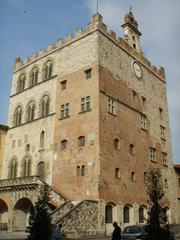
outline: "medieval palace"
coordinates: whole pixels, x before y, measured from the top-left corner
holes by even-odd
[[[177,210],[176,181],[173,167],[167,101],[165,72],[163,67],[158,69],[145,57],[141,45],[141,33],[131,10],[125,16],[122,26],[124,33],[122,37],[117,37],[115,32],[107,29],[99,12],[95,14],[85,30],[78,29],[75,36],[68,34],[66,40],[60,39],[53,45],[49,45],[47,50],[43,49],[22,61],[18,56],[15,61],[9,107],[8,128],[3,129],[6,133],[3,157],[0,164],[0,222],[5,224],[9,231],[16,231],[25,230],[30,212],[30,207],[36,202],[40,185],[47,184],[51,189],[51,199],[49,206],[52,212],[53,223],[61,222],[65,232],[71,236],[94,235],[109,235],[112,231],[112,222],[116,221],[123,227],[131,224],[144,223],[147,217],[148,199],[145,190],[144,178],[150,166],[161,168],[165,192],[165,202],[170,222],[177,223],[176,208]]]

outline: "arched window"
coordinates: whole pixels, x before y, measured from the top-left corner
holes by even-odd
[[[85,176],[85,166],[83,164],[81,167],[81,174],[80,172],[81,176]]]
[[[81,147],[85,146],[85,137],[84,136],[80,136],[78,139],[78,146]]]
[[[53,66],[51,61],[47,61],[45,65],[44,64],[43,73],[43,79],[44,81],[50,79],[52,76],[52,68]]]
[[[145,217],[144,208],[142,205],[139,209],[139,223],[144,223],[145,221]]]
[[[21,124],[22,118],[22,108],[19,106],[18,106],[15,111],[14,113],[13,122],[13,126],[19,126]]]
[[[123,210],[123,217],[124,223],[130,223],[130,206],[128,206],[126,205]]]
[[[114,141],[114,148],[115,150],[119,150],[120,148],[120,144],[119,139],[115,138]]]
[[[17,163],[16,159],[14,159],[10,162],[9,167],[9,171],[8,178],[13,179],[11,178],[16,178],[17,176]]]
[[[44,147],[45,133],[43,130],[40,135],[40,149],[43,149]]]
[[[111,204],[107,204],[105,208],[105,222],[108,223],[112,223],[113,221],[113,205]]]
[[[129,146],[129,150],[132,155],[136,154],[135,153],[135,148],[134,144],[130,144]]]
[[[61,149],[62,150],[68,149],[67,148],[67,139],[66,141],[65,139],[61,141],[61,147],[60,145]]]
[[[76,172],[77,170],[77,176],[80,176],[81,172],[80,174],[81,170],[80,172],[80,166],[77,166]]]
[[[49,115],[49,97],[46,95],[45,95],[42,100],[41,103],[41,117],[45,117]]]
[[[38,175],[40,178],[40,179],[44,180],[45,178],[45,163],[44,162],[40,162],[38,165]]]
[[[32,101],[28,104],[27,111],[27,122],[30,122],[34,120],[35,114],[35,105],[33,101]]]
[[[25,88],[25,82],[26,78],[25,74],[21,74],[19,78],[18,77],[17,86],[17,92],[20,92],[24,90]]]
[[[30,87],[32,87],[36,85],[38,81],[38,70],[36,67],[34,68],[33,69],[31,72],[30,77]]]
[[[137,173],[133,172],[131,174],[131,179],[134,183],[136,180],[136,174]]]
[[[31,168],[31,162],[29,157],[26,157],[23,162],[22,169],[22,176],[25,177],[29,177],[30,176]]]

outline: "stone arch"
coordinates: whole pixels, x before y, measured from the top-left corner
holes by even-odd
[[[16,105],[13,112],[12,121],[12,125],[14,126],[18,126],[22,123],[23,113],[23,108],[22,104],[19,103],[17,104]]]
[[[39,66],[36,64],[35,64],[30,71],[29,76],[28,86],[31,87],[35,86],[38,82],[39,76]]]
[[[37,104],[36,106],[36,101],[32,98],[31,98],[26,105],[25,110],[25,122],[30,122],[34,120],[35,118],[36,108]]]
[[[143,204],[144,205],[140,205],[138,211],[138,222],[142,224],[143,223],[145,223],[146,217],[146,211],[147,209],[145,205]]]
[[[26,86],[26,79],[27,77],[25,72],[24,71],[20,73],[17,79],[16,84],[16,92],[18,93],[24,90]]]
[[[132,205],[128,203],[128,204],[125,205],[123,209],[123,220],[124,224],[128,224],[132,223],[132,212],[133,206]]]
[[[50,108],[51,96],[49,92],[44,92],[41,96],[41,97],[38,103],[39,109],[39,117],[43,117],[48,116],[50,112]]]
[[[21,164],[21,176],[24,177],[29,177],[31,174],[32,168],[31,170],[32,164],[32,158],[30,154],[26,154],[23,158]]]
[[[48,58],[44,63],[43,67],[42,68],[42,81],[45,81],[51,78],[53,76],[52,72],[53,73],[54,62],[52,58]]]
[[[33,206],[32,202],[27,198],[20,198],[16,203],[13,210],[12,227],[13,231],[24,231],[28,225],[28,221],[31,209]]]
[[[45,180],[45,163],[42,161],[38,163],[37,168],[37,174],[41,180]]]
[[[108,236],[112,234],[113,229],[112,222],[115,221],[116,221],[116,204],[112,202],[108,202],[105,207],[105,221],[106,235],[108,235]]]
[[[0,199],[0,230],[7,230],[8,224],[8,206],[4,200]]]
[[[17,176],[18,164],[17,157],[15,156],[13,156],[10,160],[8,164],[8,179],[16,178]]]

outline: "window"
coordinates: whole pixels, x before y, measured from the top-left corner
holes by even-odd
[[[110,113],[114,115],[116,114],[116,111],[115,106],[116,108],[115,103],[116,103],[115,100],[109,97],[108,100],[108,113]]]
[[[91,73],[92,69],[89,69],[85,71],[86,79],[90,79],[91,77]]]
[[[136,154],[135,153],[135,146],[132,144],[129,145],[129,150],[132,155]]]
[[[141,97],[143,105],[147,104],[146,103],[146,98],[143,96]]]
[[[77,176],[85,176],[85,166],[83,165],[81,166],[77,166],[76,172]]]
[[[141,128],[142,130],[146,130],[147,132],[147,117],[145,115],[141,114],[141,120],[140,118]]]
[[[17,176],[17,163],[16,159],[13,159],[10,163],[9,167],[8,171],[9,169],[9,177],[10,179],[18,177]]]
[[[124,223],[130,223],[130,207],[129,206],[125,206],[123,210],[123,217]]]
[[[44,147],[45,133],[43,130],[40,135],[40,149],[43,149]]]
[[[67,87],[67,80],[63,80],[65,81],[61,81],[61,90],[65,90]]]
[[[52,68],[53,66],[51,61],[47,61],[45,65],[44,64],[43,73],[43,79],[44,81],[50,79],[52,76]]]
[[[165,188],[168,188],[168,182],[166,178],[164,181],[164,184]]]
[[[119,139],[115,138],[114,141],[114,149],[116,150],[120,150],[120,143]]]
[[[147,174],[147,172],[144,172],[144,184],[146,182]]]
[[[108,223],[112,223],[113,221],[113,206],[111,204],[107,204],[105,210],[105,222]]]
[[[29,177],[30,176],[31,164],[30,158],[26,157],[28,158],[25,158],[22,166],[23,170],[22,168],[22,176],[25,177]]]
[[[119,168],[115,168],[115,177],[119,179],[120,179],[120,169]]]
[[[156,149],[154,148],[150,148],[150,159],[152,162],[156,162]]]
[[[66,104],[62,104],[61,107],[61,119],[63,119],[69,117],[69,103],[64,103]]]
[[[132,91],[133,99],[136,100],[137,98],[137,92],[133,90]]]
[[[21,92],[22,91],[25,89],[25,82],[26,78],[25,74],[21,74],[19,78],[18,77],[17,88],[17,92]]]
[[[139,209],[139,223],[144,223],[145,221],[144,207],[141,206]]]
[[[159,108],[159,112],[160,116],[162,116],[163,110],[160,106]]]
[[[38,81],[38,70],[35,66],[35,69],[34,67],[30,75],[30,87],[32,87],[36,85]]]
[[[22,118],[22,108],[19,106],[18,106],[15,111],[13,121],[14,119],[13,123],[14,122],[13,126],[19,126],[21,124]]]
[[[78,139],[78,146],[80,147],[84,147],[85,145],[85,137],[84,136],[80,136]]]
[[[30,151],[30,144],[27,144],[26,147],[25,151],[26,149],[26,151]]]
[[[164,167],[165,166],[167,166],[167,153],[163,152],[162,153],[162,158]]]
[[[165,137],[165,127],[161,126],[160,127],[160,135],[162,140],[163,140],[167,139]]]
[[[27,122],[32,122],[34,120],[35,114],[35,105],[33,101],[32,101],[28,104],[27,111]]]
[[[44,180],[45,178],[45,163],[44,162],[40,162],[38,165],[38,175],[40,178],[40,179]]]
[[[134,183],[136,180],[136,174],[137,173],[133,172],[131,174],[131,179]]]
[[[81,98],[81,112],[87,111],[90,110],[90,96],[85,97]]]
[[[42,99],[41,104],[41,117],[45,117],[49,115],[49,101],[50,103],[49,98],[46,94]]]
[[[62,140],[61,143],[61,150],[63,150],[67,149],[67,140]]]

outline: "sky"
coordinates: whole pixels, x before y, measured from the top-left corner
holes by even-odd
[[[32,53],[37,52],[42,48],[47,48],[48,44],[55,43],[58,38],[65,38],[68,33],[75,34],[76,29],[80,27],[85,28],[90,21],[92,16],[96,11],[96,0],[0,0],[0,124],[7,124],[9,98],[11,85],[12,73],[14,62],[17,56],[24,58],[32,55]],[[150,60],[152,64],[158,67],[162,66],[166,68],[167,91],[171,132],[173,155],[174,163],[180,164],[180,143],[179,139],[180,135],[180,64],[180,0],[110,0],[99,0],[99,13],[103,16],[104,22],[109,28],[116,32],[118,36],[122,36],[123,32],[121,27],[125,13],[129,11],[131,5],[133,13],[139,25],[139,29],[142,33],[141,42],[143,51],[146,57]]]

